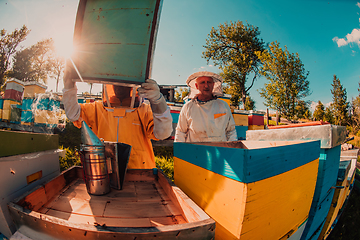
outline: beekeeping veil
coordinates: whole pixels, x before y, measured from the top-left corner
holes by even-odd
[[[103,84],[103,90],[102,97],[104,106],[109,107],[116,107],[135,108],[139,106],[140,104],[140,100],[141,100],[137,93],[137,88],[136,86],[128,85],[119,85]]]
[[[198,89],[197,89],[195,85],[197,77],[203,77],[203,76],[212,78],[214,82],[213,95],[217,97],[219,97],[223,96],[222,86],[223,78],[219,75],[211,72],[205,71],[202,71],[191,74],[188,78],[187,77],[186,84],[190,87],[190,91],[189,98],[192,99],[198,94],[200,93]]]

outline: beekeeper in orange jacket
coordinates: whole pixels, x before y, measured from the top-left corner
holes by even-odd
[[[64,77],[63,102],[66,114],[69,120],[73,121],[74,125],[80,128],[82,120],[86,122],[96,135],[106,141],[119,142],[125,143],[132,146],[131,152],[128,165],[128,169],[147,169],[156,167],[155,162],[151,139],[160,140],[168,138],[173,130],[172,125],[172,119],[169,108],[155,81],[150,79],[146,80],[137,91],[135,87],[131,87],[103,84],[103,101],[96,101],[92,103],[78,104],[77,97],[77,89],[75,83],[69,78],[70,73],[66,72]],[[150,105],[140,103],[139,99],[139,95],[149,99]]]
[[[206,71],[202,71],[193,74],[189,76],[186,82],[190,89],[190,93],[189,98],[192,99],[182,107],[176,129],[175,138],[174,142],[203,142],[226,141],[234,141],[238,140],[234,120],[229,105],[225,102],[217,98],[217,96],[223,96],[222,87],[222,77],[214,73]]]

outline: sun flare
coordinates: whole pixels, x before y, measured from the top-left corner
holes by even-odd
[[[65,37],[58,37],[54,39],[55,50],[57,55],[61,57],[64,57],[65,59],[70,58],[73,53],[74,50],[72,41],[71,37],[70,39]]]

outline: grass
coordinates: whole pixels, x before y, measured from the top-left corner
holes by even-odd
[[[168,177],[170,179],[173,181],[174,181],[174,162],[173,151],[173,147],[164,147],[158,146],[160,147],[154,147],[155,161],[157,168],[160,168]]]

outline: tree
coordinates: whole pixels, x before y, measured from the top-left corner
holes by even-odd
[[[206,41],[205,50],[202,54],[202,57],[207,59],[208,64],[211,59],[222,71],[221,75],[224,79],[224,82],[228,84],[230,88],[232,105],[238,106],[241,99],[244,107],[248,92],[253,85],[258,75],[258,67],[261,63],[255,52],[262,52],[265,48],[265,44],[261,38],[259,37],[260,33],[259,29],[249,24],[244,25],[241,21],[220,24],[217,30],[213,27]],[[245,87],[250,72],[254,74],[252,81],[249,87]]]
[[[247,96],[246,99],[245,103],[244,110],[254,110],[256,109],[255,105],[255,101],[249,96]]]
[[[175,97],[174,97],[177,103],[178,102],[183,102],[185,97],[189,95],[190,91],[189,88],[180,88],[176,90],[175,93]]]
[[[341,85],[340,81],[335,74],[333,77],[333,83],[331,84],[333,88],[331,90],[333,102],[332,101],[331,107],[333,112],[334,120],[334,124],[339,125],[346,126],[348,122],[348,118],[349,102],[347,102],[347,93],[345,88]]]
[[[56,56],[54,51],[53,49],[51,53],[52,55],[49,60],[50,68],[50,76],[54,77],[56,81],[56,92],[58,92],[58,87],[61,75],[62,75],[65,69],[65,59],[64,57]]]
[[[2,85],[5,81],[6,76],[11,64],[11,57],[15,54],[16,50],[20,43],[26,39],[26,37],[29,33],[30,32],[24,24],[21,29],[15,29],[12,33],[8,34],[7,34],[5,29],[0,30],[0,81],[0,85]]]
[[[299,100],[295,108],[295,118],[298,119],[309,119],[311,117],[311,113],[309,107],[309,103],[305,101]]]
[[[314,120],[317,121],[324,120],[325,115],[324,106],[321,101],[318,101],[318,103],[315,108],[313,115]]]
[[[52,74],[57,71],[60,71],[59,76],[60,77],[61,70],[61,66],[55,66],[55,64],[61,65],[61,61],[56,59],[54,52],[54,43],[52,38],[40,41],[30,47],[17,52],[14,57],[14,64],[10,76],[26,82],[27,81],[33,81],[46,83],[48,76]]]
[[[334,117],[331,109],[331,105],[330,107],[326,107],[325,110],[324,117],[324,121],[326,121],[332,124],[334,124]]]
[[[360,129],[360,81],[359,84],[359,89],[358,87],[359,94],[357,97],[352,99],[351,104],[351,113],[352,111],[351,120],[352,130],[353,134],[356,134]]]
[[[286,119],[291,120],[296,117],[296,107],[300,102],[301,99],[309,95],[310,95],[309,82],[307,79],[309,72],[305,70],[304,66],[299,57],[298,53],[294,54],[288,52],[286,45],[283,50],[280,46],[278,42],[273,42],[269,44],[269,49],[258,53],[258,55],[263,64],[260,71],[261,75],[268,79],[268,83],[265,83],[265,87],[260,89],[260,94],[265,100],[264,105],[274,110],[278,111],[280,115],[284,116]]]

